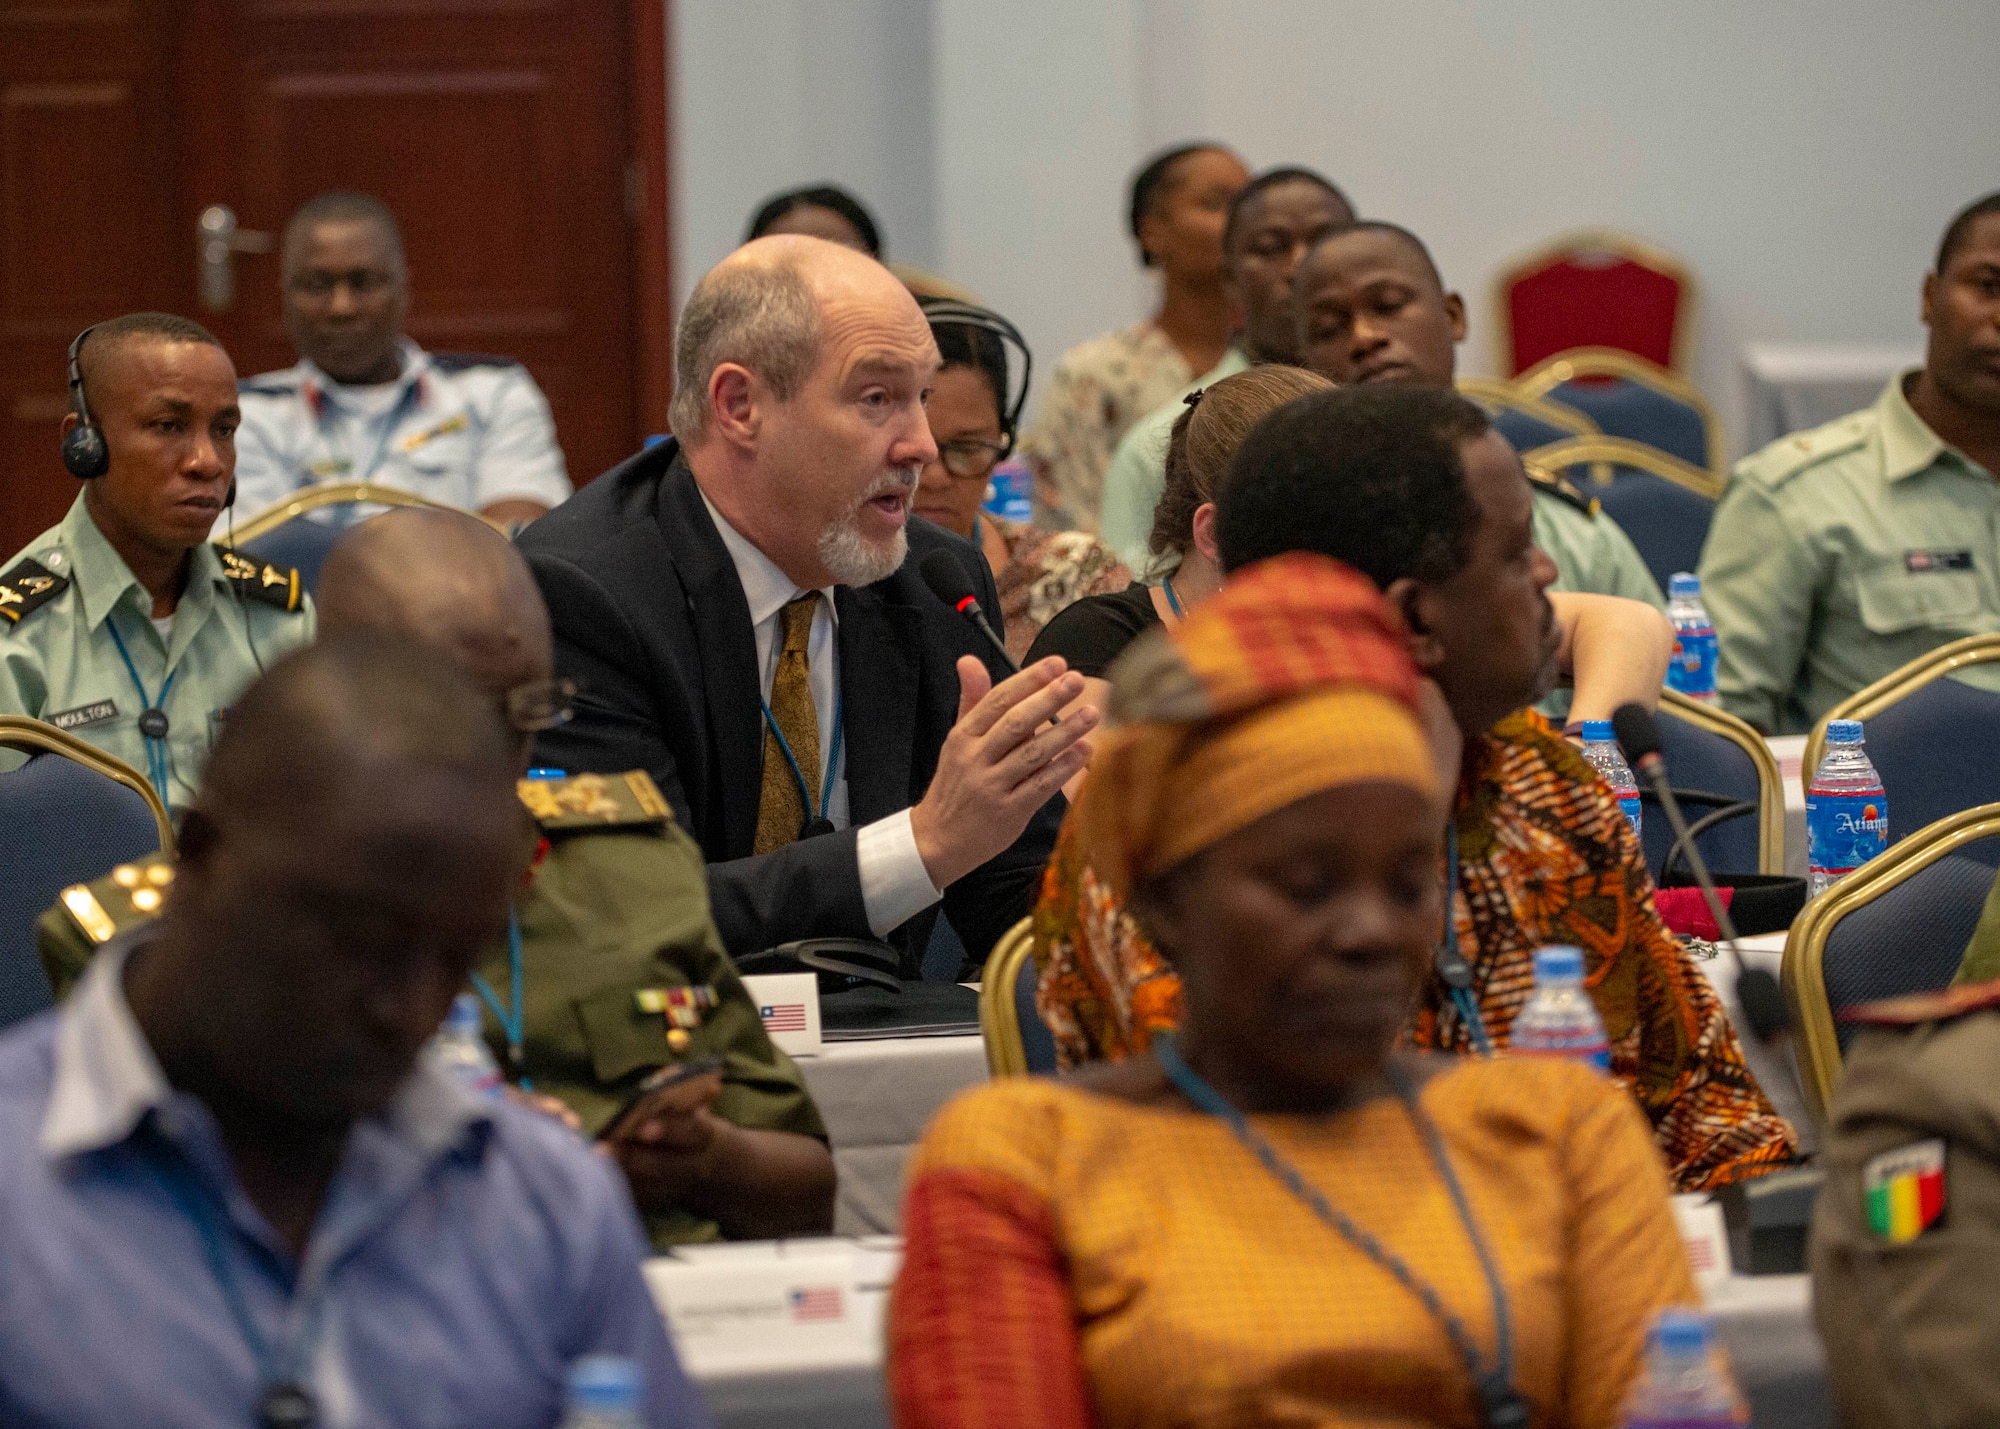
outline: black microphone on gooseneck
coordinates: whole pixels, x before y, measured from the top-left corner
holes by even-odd
[[[1790,1018],[1778,981],[1768,970],[1748,967],[1737,944],[1735,929],[1700,852],[1689,832],[1668,779],[1658,728],[1652,714],[1639,704],[1629,703],[1615,710],[1612,721],[1617,740],[1629,764],[1640,778],[1645,779],[1660,802],[1678,841],[1687,851],[1689,865],[1710,912],[1738,968],[1737,1000],[1751,1031],[1760,1043],[1766,1043],[1788,1027]]]
[[[980,604],[972,582],[961,562],[948,550],[936,550],[921,562],[920,575],[933,594],[964,616],[984,634],[1009,670],[1018,673],[1020,667],[1007,652],[1004,641],[994,630]]]

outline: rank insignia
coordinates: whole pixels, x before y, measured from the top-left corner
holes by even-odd
[[[1937,1222],[1945,1207],[1945,1142],[1934,1138],[1873,1157],[1864,1166],[1862,1174],[1865,1209],[1869,1228],[1875,1236],[1892,1245],[1910,1242]]]
[[[617,775],[579,774],[558,778],[523,779],[517,782],[517,795],[530,814],[546,829],[566,830],[579,828],[661,824],[672,819],[671,809],[645,771],[636,770]]]
[[[0,577],[0,617],[13,624],[59,595],[70,583],[68,579],[55,574],[34,559],[24,559]]]
[[[217,551],[225,575],[243,598],[260,602],[287,611],[298,611],[302,604],[302,586],[296,570],[248,558],[227,547],[218,547]]]

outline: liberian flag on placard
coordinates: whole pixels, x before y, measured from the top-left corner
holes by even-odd
[[[1933,1139],[1873,1157],[1863,1168],[1863,1186],[1869,1230],[1891,1244],[1907,1243],[1937,1221],[1945,1206],[1944,1166],[1945,1142]]]
[[[760,1006],[760,1019],[768,1033],[803,1032],[807,1030],[806,1008],[802,1002]]]

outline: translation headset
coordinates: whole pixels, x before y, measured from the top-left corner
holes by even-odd
[[[68,349],[67,374],[71,408],[78,420],[61,441],[61,459],[66,469],[79,480],[90,480],[104,475],[109,466],[109,454],[101,432],[89,411],[79,360],[80,347],[95,327],[87,327],[73,340]]]
[[[944,325],[969,328],[987,333],[1014,347],[1021,356],[1021,374],[1019,386],[1009,401],[1003,393],[1002,433],[1009,449],[1013,446],[1020,416],[1025,405],[1032,368],[1032,355],[1020,331],[1009,321],[997,313],[973,303],[938,297],[919,298],[919,305],[932,327]]]

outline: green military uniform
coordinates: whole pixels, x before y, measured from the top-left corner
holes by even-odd
[[[1963,1429],[2000,1423],[2000,1312],[1992,1293],[2000,1274],[2000,987],[1996,982],[1875,1004],[1859,1013],[1874,1024],[1853,1043],[1834,1101],[1820,1159],[1827,1176],[1816,1207],[1809,1254],[1817,1324],[1826,1350],[1828,1378],[1845,1424]]]
[[[1914,372],[1892,380],[1874,406],[1808,432],[1787,436],[1738,464],[1716,512],[1701,564],[1704,600],[1719,635],[1718,694],[1723,707],[1768,732],[1805,732],[1836,703],[1936,647],[1964,635],[2000,631],[2000,492],[1991,474],[1933,434],[1910,406],[1905,392]],[[1967,681],[2000,689],[2000,666],[1965,671]]]
[[[1595,499],[1588,498],[1566,480],[1529,466],[1526,470],[1536,497],[1532,504],[1532,533],[1535,543],[1555,561],[1559,574],[1553,590],[1616,596],[1643,601],[1663,611],[1666,598],[1628,535]]]
[[[711,1054],[724,1057],[723,1088],[710,1110],[740,1127],[792,1132],[827,1140],[825,1129],[793,1060],[774,1046],[722,945],[710,912],[703,859],[645,773],[522,782],[522,800],[536,817],[544,843],[516,904],[525,995],[520,1070],[536,1091],[556,1096],[577,1113],[587,1133],[599,1132],[646,1074],[666,1063]],[[60,997],[75,982],[95,946],[152,915],[160,900],[147,891],[168,885],[163,857],[64,892],[60,905],[43,915],[36,932],[43,962]],[[512,1059],[500,1013],[511,1013],[511,952],[505,944],[493,948],[480,967],[489,1042],[503,1067]],[[655,1246],[720,1238],[715,1223],[670,1210],[646,1215]],[[669,1041],[676,1020],[693,1010],[696,1023]]]
[[[152,598],[98,529],[80,494],[63,521],[36,539],[0,570],[0,713],[28,715],[63,728],[127,763],[150,779],[176,813],[192,801],[205,762],[230,705],[265,666],[313,639],[314,613],[295,572],[205,544],[193,549],[188,580],[165,635],[151,618]],[[140,729],[140,715],[150,706],[163,710],[168,724],[164,738],[150,740]]]
[[[1614,595],[1644,601],[1658,609],[1664,609],[1664,597],[1629,537],[1595,500],[1586,497],[1565,479],[1528,465],[1525,469],[1534,492],[1531,510],[1533,542],[1554,560],[1559,574],[1552,590]],[[1554,690],[1535,708],[1559,726],[1566,722],[1572,698],[1570,689]]]

